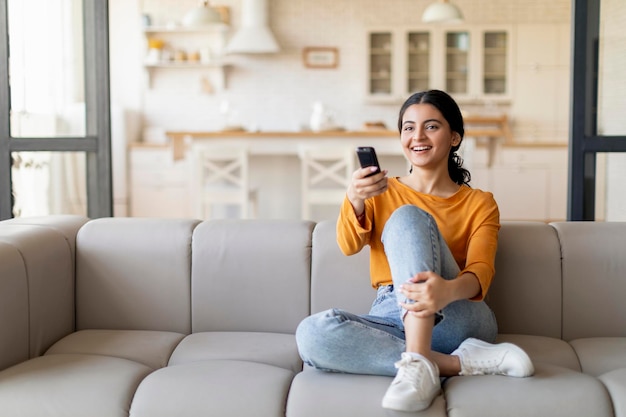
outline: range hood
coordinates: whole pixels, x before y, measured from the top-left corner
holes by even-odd
[[[242,25],[226,47],[226,53],[275,53],[280,50],[279,46],[274,37],[268,25],[268,0],[242,0]]]

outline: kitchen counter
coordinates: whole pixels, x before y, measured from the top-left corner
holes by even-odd
[[[227,140],[232,143],[232,140],[242,141],[252,148],[250,153],[281,154],[292,154],[297,152],[292,143],[285,143],[284,139],[294,139],[306,143],[313,139],[317,144],[321,140],[329,141],[343,140],[352,141],[355,146],[375,146],[378,153],[401,154],[401,150],[395,141],[389,143],[384,139],[396,139],[400,136],[396,130],[376,129],[359,131],[338,130],[318,131],[301,131],[289,132],[285,131],[265,132],[252,132],[241,130],[205,131],[173,131],[165,132],[172,142],[173,154],[175,161],[184,157],[186,145],[196,140]],[[497,143],[501,138],[506,143],[513,142],[507,115],[500,116],[468,116],[464,117],[466,133],[464,137],[481,138],[487,138],[490,156],[494,154]],[[265,148],[260,147],[261,141],[256,140],[263,139],[262,143]]]
[[[167,132],[169,142],[160,144],[146,142],[130,144],[131,160],[132,214],[140,216],[193,216],[192,201],[195,193],[191,188],[192,144],[201,143],[246,147],[250,155],[251,186],[258,191],[259,218],[299,218],[301,214],[300,200],[301,184],[299,155],[305,147],[338,146],[352,148],[359,146],[375,146],[381,165],[388,169],[390,177],[404,175],[408,170],[407,162],[399,142],[399,132],[389,130],[339,131],[318,132],[306,131],[297,132],[197,131],[179,131]],[[501,208],[501,218],[513,220],[528,219],[547,220],[564,219],[567,187],[567,143],[517,143],[492,130],[486,133],[468,126],[465,141],[465,148],[462,156],[472,175],[472,185],[494,193]],[[336,207],[318,209],[316,218],[336,217]]]

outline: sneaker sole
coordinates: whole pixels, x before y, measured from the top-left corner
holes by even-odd
[[[384,397],[382,403],[383,408],[392,410],[397,411],[412,412],[421,411],[429,408],[432,403],[436,397],[440,394],[441,390],[438,390],[429,401],[427,400],[417,402],[410,405],[412,406],[407,406],[404,401]]]

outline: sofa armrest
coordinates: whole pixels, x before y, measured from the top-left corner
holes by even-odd
[[[0,370],[26,360],[29,356],[28,335],[28,290],[25,266],[18,250],[9,243],[0,241]]]
[[[0,221],[0,250],[2,254],[0,260],[0,295],[2,314],[8,321],[0,320],[0,365],[5,367],[25,359],[41,355],[55,342],[75,330],[74,277],[75,264],[74,259],[75,238],[80,222],[74,222],[70,225],[56,222],[51,218],[48,222],[28,224],[24,221]]]

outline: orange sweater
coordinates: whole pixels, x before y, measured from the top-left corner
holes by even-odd
[[[339,247],[346,256],[358,253],[365,245],[370,244],[370,267],[371,283],[374,288],[392,284],[392,277],[381,240],[382,231],[387,220],[395,209],[406,204],[418,206],[433,216],[444,239],[447,243],[462,272],[470,272],[476,275],[481,287],[481,293],[472,299],[481,300],[485,297],[495,272],[494,265],[497,246],[498,232],[500,227],[498,207],[491,193],[463,186],[450,198],[442,198],[418,192],[403,184],[396,178],[389,178],[388,189],[385,193],[365,201],[365,219],[363,227],[359,224],[351,204],[346,197],[343,202],[337,224],[337,236]]]

